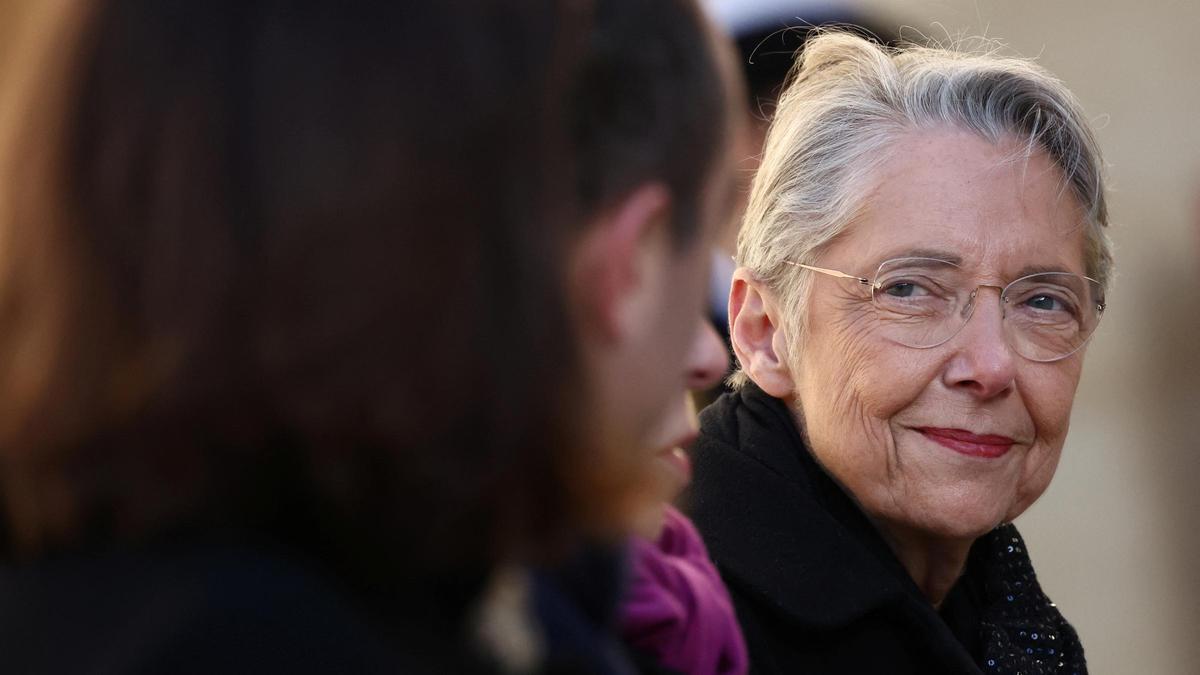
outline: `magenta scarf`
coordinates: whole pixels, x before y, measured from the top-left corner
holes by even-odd
[[[691,675],[744,675],[748,670],[747,651],[728,592],[709,558],[699,534],[692,523],[674,508],[667,506],[664,529],[656,543],[635,537],[631,543],[630,580],[621,609],[621,632],[624,640],[639,651],[655,657],[662,666]]]

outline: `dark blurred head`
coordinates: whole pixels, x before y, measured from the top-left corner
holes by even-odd
[[[573,134],[579,159],[576,179],[583,207],[590,213],[610,206],[650,179],[663,182],[674,194],[671,224],[677,244],[688,244],[701,224],[701,194],[727,140],[729,74],[719,72],[733,64],[726,54],[714,55],[714,38],[694,2],[687,0],[656,0],[652,2],[595,1],[593,22],[571,90]]]
[[[671,196],[668,226],[675,251],[696,247],[703,180],[718,157],[727,122],[725,95],[706,25],[691,2],[572,1],[306,2],[101,0],[70,5],[51,36],[11,136],[2,179],[10,191],[0,221],[0,440],[7,551],[11,557],[157,536],[191,528],[230,527],[265,532],[371,576],[535,552],[576,528],[603,498],[581,473],[607,470],[581,432],[578,390],[588,378],[566,268],[599,214],[644,184],[663,184]]]
[[[879,18],[841,2],[813,2],[809,0],[753,2],[742,0],[707,0],[721,25],[735,40],[738,60],[747,85],[749,121],[744,147],[738,149],[741,200],[736,209],[736,214],[722,236],[722,248],[731,255],[736,249],[736,236],[749,194],[751,182],[757,170],[768,128],[789,75],[809,39],[831,28],[855,33],[885,44],[895,44],[896,37]],[[720,323],[725,324],[728,282],[724,279],[717,297],[712,299],[714,307],[719,307]]]
[[[732,208],[735,189],[731,149],[742,132],[742,84],[730,43],[719,37],[690,0],[595,3],[594,26],[572,92],[572,135],[579,162],[575,179],[587,225],[571,256],[568,282],[587,383],[577,392],[584,414],[576,421],[593,443],[592,454],[579,457],[584,492],[595,493],[593,518],[626,526],[643,511],[645,499],[659,500],[655,462],[664,442],[674,442],[673,431],[688,423],[681,399],[692,381],[688,356],[698,336],[696,314],[702,309],[711,245]]]

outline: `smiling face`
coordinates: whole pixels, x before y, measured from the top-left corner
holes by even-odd
[[[906,348],[882,336],[869,290],[852,282],[817,274],[810,296],[803,344],[791,351],[796,410],[817,460],[854,496],[869,516],[882,525],[935,537],[974,538],[1020,514],[1044,492],[1054,472],[1067,432],[1071,408],[1082,365],[1083,350],[1051,364],[1034,362],[1017,355],[1006,341],[998,289],[981,287],[973,314],[961,331],[946,343],[927,349]],[[970,133],[945,129],[910,133],[899,140],[878,172],[861,216],[817,258],[817,265],[871,278],[882,261],[910,256],[938,257],[959,262],[975,284],[1003,287],[1031,268],[1085,274],[1083,213],[1070,191],[1062,186],[1062,174],[1040,150],[1027,160],[1012,158],[1021,148],[1017,141],[997,146]]]

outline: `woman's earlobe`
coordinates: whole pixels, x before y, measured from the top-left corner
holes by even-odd
[[[731,343],[743,371],[766,393],[777,398],[787,398],[792,394],[794,386],[788,361],[777,347],[782,341],[777,340],[780,318],[765,290],[744,268],[739,268],[734,275],[729,302],[729,319]]]

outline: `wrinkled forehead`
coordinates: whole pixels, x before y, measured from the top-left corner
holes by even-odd
[[[913,133],[898,140],[866,182],[866,199],[836,248],[856,247],[860,262],[871,268],[888,259],[900,257],[941,257],[1000,279],[1032,267],[1084,274],[1086,267],[1086,214],[1061,171],[1045,152],[1012,141],[996,145],[970,132],[945,131]]]

